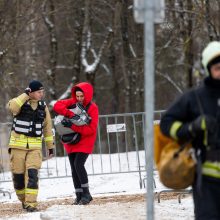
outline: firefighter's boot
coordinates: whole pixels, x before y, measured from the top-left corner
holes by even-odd
[[[27,212],[37,212],[39,210],[35,207],[29,206],[25,206],[27,207],[25,208]]]

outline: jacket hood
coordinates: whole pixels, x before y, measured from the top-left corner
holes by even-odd
[[[75,99],[73,100],[77,102],[76,98],[75,91],[76,88],[80,88],[83,91],[84,95],[84,100],[83,105],[85,106],[90,102],[92,101],[93,95],[93,87],[90,83],[84,82],[80,82],[82,83],[79,83],[74,86],[73,87],[71,91],[72,95],[72,98]]]
[[[206,74],[209,75],[209,72],[207,67],[210,62],[217,57],[220,56],[220,42],[216,41],[212,41],[214,42],[210,42],[204,50],[203,49],[202,56],[202,63],[205,69]]]

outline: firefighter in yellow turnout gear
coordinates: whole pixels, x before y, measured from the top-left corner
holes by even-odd
[[[25,92],[17,97],[10,100],[7,106],[13,116],[13,120],[12,129],[9,142],[9,148],[11,169],[13,178],[14,187],[18,198],[22,203],[22,207],[29,212],[37,211],[38,179],[38,175],[42,162],[42,137],[44,137],[45,144],[48,150],[49,157],[53,156],[54,141],[53,138],[51,117],[48,108],[43,100],[44,90],[43,85],[39,81],[33,80],[25,90]]]

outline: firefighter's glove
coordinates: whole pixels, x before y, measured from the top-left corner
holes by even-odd
[[[214,133],[216,129],[217,123],[216,119],[214,117],[206,115],[201,115],[189,124],[189,130],[192,136],[195,137],[202,134],[206,131],[210,133]]]
[[[31,93],[31,89],[28,87],[27,87],[24,92],[29,96],[29,93]]]
[[[71,120],[66,118],[64,118],[61,122],[64,127],[66,127],[71,128],[73,124]]]
[[[54,149],[49,149],[48,151],[49,157],[53,157],[54,153]]]

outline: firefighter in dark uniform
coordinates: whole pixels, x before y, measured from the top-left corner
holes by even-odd
[[[49,157],[53,156],[54,140],[53,142],[52,124],[51,117],[46,103],[42,100],[44,93],[43,85],[38,81],[35,80],[30,82],[29,87],[25,89],[25,92],[17,97],[12,99],[8,103],[8,108],[13,116],[12,129],[9,142],[9,148],[11,168],[13,179],[14,188],[18,198],[22,203],[22,207],[29,212],[37,211],[38,180],[38,176],[42,161],[42,138],[43,136],[47,148]]]
[[[198,162],[201,166],[197,166],[197,177],[193,186],[193,196],[196,220],[205,220],[209,219],[216,220],[220,220],[220,140],[220,42],[215,41],[208,44],[202,54],[202,63],[208,76],[204,79],[204,83],[200,87],[191,90],[182,95],[166,112],[162,118],[160,126],[163,133],[168,136],[180,142],[191,142],[196,151]]]

